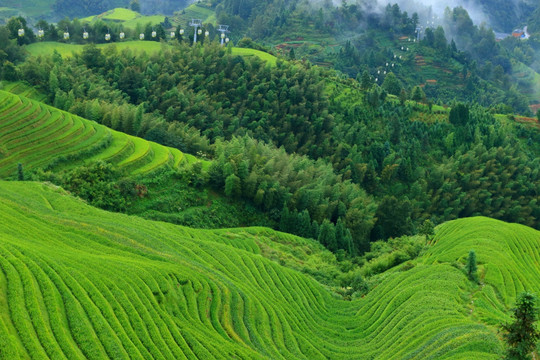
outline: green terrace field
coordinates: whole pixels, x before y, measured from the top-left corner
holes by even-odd
[[[83,49],[84,45],[80,44],[70,44],[55,42],[37,42],[39,43],[34,43],[27,46],[25,48],[31,56],[50,55],[56,51],[61,55],[65,57],[70,56],[74,53],[81,52]],[[127,48],[137,51],[144,51],[151,54],[161,51],[161,43],[153,41],[126,41],[122,42],[117,42],[110,44],[98,44],[97,47],[103,49],[112,46],[116,47],[120,51]]]
[[[276,64],[277,59],[275,56],[265,52],[258,50],[247,48],[242,48],[234,47],[232,50],[232,54],[234,55],[249,56],[256,56],[260,58],[262,60],[267,61],[270,65],[275,66]]]
[[[28,85],[22,82],[2,82],[2,87],[0,89],[9,92],[29,98],[38,101],[42,101],[46,100],[46,95],[37,91],[34,87]]]
[[[165,16],[161,15],[144,16],[136,12],[129,9],[121,8],[116,8],[105,12],[99,15],[92,16],[81,19],[82,22],[93,22],[98,20],[102,20],[106,22],[111,22],[120,23],[126,28],[134,29],[138,26],[144,26],[149,23],[153,25],[157,25],[165,20]]]
[[[184,9],[175,13],[174,17],[171,17],[171,21],[182,26],[187,26],[189,22],[193,19],[201,19],[204,25],[210,23],[216,25],[217,21],[215,17],[215,12],[211,9],[207,7],[197,3],[193,3]]]
[[[74,44],[70,44],[55,42],[40,42],[31,44],[25,47],[31,56],[41,56],[52,55],[56,51],[63,56],[72,56],[73,53],[82,52],[84,45]],[[153,41],[126,41],[124,42],[116,42],[112,44],[98,44],[97,47],[103,49],[110,46],[114,46],[120,51],[127,48],[137,51],[144,51],[151,54],[161,51],[162,47],[162,43]],[[265,52],[253,49],[245,48],[239,48],[235,47],[231,49],[233,55],[248,56],[256,56],[263,60],[267,61],[270,65],[274,66],[276,64],[277,58],[274,56]]]
[[[503,351],[495,324],[508,319],[507,310],[521,289],[539,291],[540,232],[521,226],[483,218],[462,219],[441,225],[427,253],[418,259],[381,274],[376,285],[365,297],[351,301],[340,300],[308,276],[270,261],[261,255],[261,244],[307,241],[264,228],[197,230],[95,209],[68,195],[60,188],[47,184],[23,182],[0,182],[0,358],[115,359],[212,359],[498,359]],[[471,248],[477,251],[484,286],[473,285],[459,267]]]
[[[106,127],[24,97],[0,91],[0,143],[2,151],[0,155],[0,177],[8,177],[14,174],[18,162],[28,169],[48,166],[65,167],[98,160],[108,161],[132,174],[145,174],[164,167],[177,168],[187,162],[195,160],[193,156],[181,153],[179,150],[167,147],[106,128]]]

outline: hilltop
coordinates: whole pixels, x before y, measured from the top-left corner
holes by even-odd
[[[348,302],[334,298],[329,292],[307,276],[261,257],[261,242],[296,242],[295,237],[265,229],[196,230],[98,210],[72,198],[59,188],[40,183],[2,182],[0,188],[1,237],[0,278],[2,296],[0,324],[2,358],[28,357],[157,358],[281,358],[286,359],[319,358],[428,359],[499,358],[502,349],[495,324],[508,318],[506,311],[520,289],[538,291],[538,267],[540,232],[525,227],[483,218],[462,219],[440,226],[429,250],[416,260],[390,270],[380,276],[377,286],[363,298]],[[463,259],[472,247],[479,257],[482,286],[472,284],[461,269]]]

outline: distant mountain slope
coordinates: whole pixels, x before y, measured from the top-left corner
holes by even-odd
[[[540,233],[532,229],[483,218],[464,219],[442,225],[428,254],[416,261],[382,274],[379,284],[364,298],[348,302],[334,298],[329,292],[307,276],[281,266],[261,257],[258,241],[296,242],[294,237],[265,229],[219,230],[209,231],[195,230],[94,209],[65,194],[61,189],[37,183],[0,182],[0,316],[0,359],[47,358],[148,358],[171,359],[193,358],[292,359],[498,359],[502,349],[495,328],[480,321],[493,322],[503,317],[504,304],[513,304],[515,292],[507,291],[494,273],[510,274],[516,289],[539,290],[539,285],[526,279],[539,272],[538,260]],[[473,286],[458,266],[449,265],[465,257],[470,247],[474,246],[486,275],[484,288]],[[528,267],[512,266],[503,248],[495,245],[507,243],[517,264],[527,263]],[[471,305],[471,297],[485,300]],[[489,312],[492,307],[498,310],[492,317]]]
[[[96,160],[106,160],[133,174],[146,173],[162,167],[178,167],[181,163],[195,159],[190,155],[185,155],[177,149],[165,147],[161,145],[115,131],[99,124],[59,110],[39,102],[2,91],[0,91],[0,144],[4,149],[0,155],[0,177],[14,176],[18,162],[26,169],[33,169],[53,164],[71,166],[81,162]]]

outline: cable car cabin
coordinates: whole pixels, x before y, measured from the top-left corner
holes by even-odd
[[[44,36],[44,30],[40,29],[38,31],[38,36],[39,38],[43,38]]]
[[[69,32],[64,32],[63,37],[66,41],[67,40],[71,37],[70,36]]]
[[[157,32],[156,31],[152,31],[151,35],[153,39],[154,38],[157,36]]]
[[[228,38],[226,38],[225,41],[227,43],[231,40]]]
[[[208,37],[210,33],[208,32],[210,31],[206,31],[205,33],[205,37]]]
[[[18,36],[21,37],[25,35],[25,31],[22,27],[21,29],[18,29]]]
[[[222,38],[220,39],[224,39],[225,38],[225,34],[223,32],[220,37]]]
[[[110,33],[106,33],[108,34],[105,34],[105,40],[108,41],[112,38],[111,37]]]
[[[170,35],[171,38],[174,38],[175,36],[175,32],[171,32]]]
[[[140,41],[141,40],[144,40],[145,35],[143,34],[145,33],[141,33],[139,36]]]
[[[180,29],[179,34],[182,35],[184,34],[184,29]]]
[[[120,32],[119,37],[121,38],[119,39],[124,39],[125,37],[125,33],[124,32]]]
[[[201,35],[202,34],[202,30],[200,29],[198,29],[197,32],[198,35]]]
[[[83,32],[83,39],[88,39],[89,37],[89,36],[88,32],[84,31],[86,32]]]

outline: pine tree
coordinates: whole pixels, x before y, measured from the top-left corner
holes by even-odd
[[[322,224],[320,228],[318,240],[320,243],[330,250],[333,251],[337,250],[336,236],[335,231],[335,226],[327,219],[325,219]]]
[[[235,174],[231,174],[226,178],[225,183],[225,194],[229,197],[239,197],[241,193],[241,183],[240,178],[238,178]]]
[[[467,269],[467,274],[470,280],[473,281],[477,281],[477,268],[476,255],[474,250],[471,250],[469,253],[466,269]]]
[[[297,234],[302,237],[309,238],[313,237],[313,233],[311,225],[311,219],[308,210],[304,209],[303,211],[298,214],[298,223],[297,228],[298,226]]]
[[[536,343],[540,338],[540,333],[536,328],[535,323],[538,319],[537,297],[533,294],[528,292],[523,292],[518,297],[513,313],[514,322],[510,324],[505,324],[501,327],[505,333],[503,336],[508,345],[507,354],[505,359],[512,360],[524,360],[531,359],[531,352],[536,348]]]
[[[24,166],[20,163],[17,164],[18,176],[18,181],[23,181],[25,180],[23,167]]]
[[[281,211],[280,219],[279,230],[283,232],[289,232],[291,231],[290,222],[290,212],[286,204]]]
[[[415,86],[412,93],[411,99],[415,101],[420,102],[426,97],[424,92],[421,87],[417,86]]]
[[[370,88],[372,84],[371,78],[367,70],[364,70],[361,76],[360,83],[362,89],[366,90]]]

